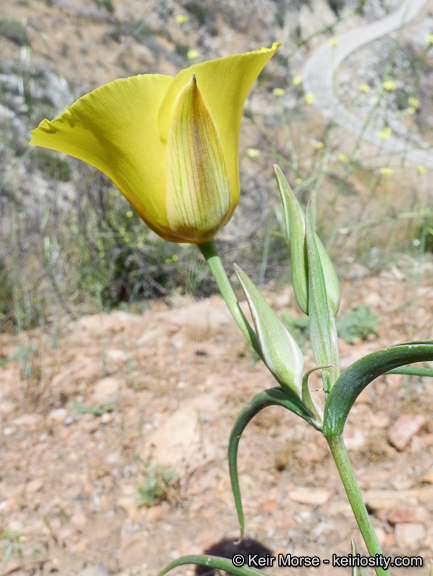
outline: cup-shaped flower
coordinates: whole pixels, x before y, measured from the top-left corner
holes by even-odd
[[[245,99],[254,81],[281,44],[274,44],[271,48],[222,58],[194,65],[182,71],[174,78],[164,75],[141,75],[114,81],[99,88],[79,99],[62,114],[52,121],[44,120],[32,134],[31,144],[63,152],[91,164],[106,174],[119,189],[148,226],[166,240],[199,244],[213,239],[217,233],[230,219],[239,199],[239,170],[238,147],[240,122]]]

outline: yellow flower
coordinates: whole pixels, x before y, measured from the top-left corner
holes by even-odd
[[[426,40],[428,44],[433,44],[433,34],[431,34],[427,36]]]
[[[279,48],[279,42],[270,48],[196,64],[182,71],[174,78],[164,75],[141,75],[114,81],[79,99],[61,115],[53,121],[44,120],[32,134],[31,144],[63,152],[91,164],[106,174],[120,190],[140,216],[157,234],[169,241],[198,244],[211,240],[231,217],[239,199],[239,167],[238,148],[240,123],[244,101],[253,83],[268,61]]]
[[[383,88],[387,91],[394,91],[397,87],[395,82],[391,80],[387,80],[389,81],[384,81],[382,84]]]
[[[383,175],[392,175],[393,173],[393,172],[392,168],[388,167],[383,167],[380,169],[380,173]]]
[[[320,141],[317,141],[315,144],[315,148],[318,150],[320,150],[324,148],[324,143]]]
[[[346,163],[350,160],[348,158],[345,154],[341,154],[338,156],[338,160],[342,163]]]
[[[307,93],[305,96],[305,102],[310,105],[314,103],[314,95],[310,93]]]
[[[389,139],[392,134],[392,131],[390,127],[387,127],[378,133],[379,138],[383,140],[385,140]]]
[[[184,23],[188,20],[187,16],[183,14],[180,14],[176,16],[176,20],[179,25],[185,24]]]
[[[419,99],[418,99],[414,97],[409,97],[408,99],[408,103],[410,107],[414,108],[418,108],[420,107],[420,103]]]
[[[298,76],[294,77],[292,82],[294,86],[299,86],[302,82],[302,78],[301,76]]]
[[[362,93],[366,93],[370,91],[370,89],[371,89],[369,85],[365,83],[364,83],[360,85],[360,90]]]
[[[337,38],[334,37],[329,40],[329,44],[332,46],[337,46],[339,42],[338,38]]]
[[[260,155],[260,150],[253,148],[249,148],[248,147],[247,152],[248,157],[253,159],[259,157]]]
[[[418,165],[417,168],[417,172],[418,174],[422,174],[426,173],[426,167],[422,165]]]
[[[194,60],[194,59],[198,58],[199,54],[200,53],[196,50],[194,49],[190,49],[187,54],[187,58],[190,60]]]
[[[281,97],[285,95],[285,90],[277,87],[273,89],[273,95],[277,97]]]

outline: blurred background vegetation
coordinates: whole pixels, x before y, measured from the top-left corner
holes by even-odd
[[[158,72],[174,75],[188,65],[227,54],[250,50],[283,39],[283,47],[259,78],[245,106],[240,145],[241,202],[233,218],[217,239],[227,269],[237,260],[256,282],[286,283],[291,276],[281,207],[272,171],[274,161],[280,165],[302,204],[312,195],[316,202],[316,224],[343,281],[375,274],[391,267],[395,273],[409,274],[416,284],[433,270],[430,256],[433,249],[433,214],[431,210],[430,171],[368,144],[322,116],[302,86],[302,69],[307,57],[320,45],[332,41],[340,33],[375,20],[398,7],[396,2],[257,0],[247,12],[235,2],[188,1],[140,2],[117,0],[95,0],[81,5],[75,2],[5,0],[0,20],[0,331],[28,329],[106,309],[123,308],[139,311],[146,308],[150,299],[186,293],[206,297],[217,290],[196,248],[164,242],[146,227],[107,178],[83,163],[50,151],[28,148],[29,131],[45,117],[52,119],[76,98],[105,82],[130,74]],[[373,123],[383,141],[396,130],[430,147],[433,110],[431,99],[433,27],[432,19],[423,15],[397,34],[375,41],[339,67],[335,87],[342,102],[368,123]]]

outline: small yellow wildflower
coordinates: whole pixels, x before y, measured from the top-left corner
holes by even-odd
[[[419,99],[418,99],[414,97],[410,97],[409,96],[408,101],[409,106],[410,106],[414,108],[418,108],[420,107],[420,103]]]
[[[179,261],[178,260],[178,255],[176,254],[175,253],[172,257],[172,261],[175,262]]]
[[[309,93],[305,95],[305,102],[309,105],[313,104],[314,100],[314,95],[310,93]]]
[[[408,115],[414,115],[416,112],[416,108],[415,108],[411,106],[409,106],[409,107],[405,109],[405,113]]]
[[[296,184],[298,184],[298,185],[302,183],[303,181],[303,179],[299,177],[297,178],[296,179]]]
[[[383,88],[387,91],[394,91],[397,87],[396,83],[395,82],[391,80],[387,80],[382,83]]]
[[[370,91],[371,87],[368,84],[364,83],[360,85],[360,90],[362,93],[366,93]]]
[[[190,50],[189,50],[187,54],[187,58],[190,60],[194,60],[198,58],[199,54],[199,53],[197,50],[193,49]]]
[[[339,42],[338,38],[337,38],[334,37],[329,40],[329,44],[332,46],[337,46]]]
[[[302,82],[302,77],[300,76],[295,76],[292,81],[293,85],[295,86],[299,86]]]
[[[318,141],[317,143],[316,141],[315,148],[318,150],[323,149],[324,145],[324,143],[320,141]]]
[[[176,20],[179,25],[181,25],[187,22],[188,19],[186,15],[182,14],[180,14],[176,16]]]
[[[391,175],[393,174],[393,170],[389,167],[383,167],[380,169],[380,173],[383,175]]]
[[[129,219],[130,218],[133,216],[133,210],[132,212],[131,210],[127,212],[126,215]]]
[[[417,174],[424,174],[426,171],[426,167],[422,165],[418,165],[417,168]]]
[[[273,95],[277,97],[281,97],[285,95],[285,90],[277,87],[273,89]]]
[[[248,157],[253,159],[259,157],[261,153],[260,150],[253,148],[248,148],[247,151],[247,155]]]
[[[427,36],[426,40],[428,44],[433,44],[433,34],[431,34]]]
[[[387,127],[378,133],[379,138],[383,140],[385,140],[389,139],[392,133],[392,132],[391,128]]]
[[[347,163],[349,161],[348,157],[344,154],[340,154],[338,157],[338,160],[343,163]]]

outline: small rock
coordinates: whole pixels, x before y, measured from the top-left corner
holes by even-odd
[[[376,414],[370,413],[369,415],[372,426],[376,428],[384,428],[388,427],[390,422],[389,418],[387,414],[383,412],[380,412]]]
[[[81,530],[87,523],[87,518],[83,511],[82,510],[79,510],[75,511],[70,520],[73,525],[77,528]]]
[[[309,488],[297,488],[290,491],[289,494],[289,499],[292,501],[304,504],[315,505],[322,505],[328,500],[329,496],[329,492],[323,489]]]
[[[113,419],[112,414],[106,412],[101,416],[100,420],[101,424],[107,424]]]
[[[137,495],[133,496],[127,496],[120,498],[117,502],[118,506],[125,510],[131,523],[137,522],[141,519],[142,515],[137,505]]]
[[[15,403],[9,400],[5,400],[1,402],[0,403],[0,414],[5,416],[8,415],[12,414],[15,409],[16,405]]]
[[[34,494],[38,492],[43,488],[44,484],[44,482],[40,479],[34,479],[30,481],[29,481],[26,486],[26,493],[29,494]]]
[[[418,548],[421,543],[424,539],[426,535],[426,531],[424,526],[419,523],[402,523],[396,525],[395,530],[395,534],[397,545],[401,548],[407,548],[414,549]]]
[[[357,450],[363,447],[365,443],[365,436],[361,430],[356,429],[344,435],[344,440],[347,450]]]
[[[150,523],[156,521],[162,517],[170,510],[169,506],[165,503],[162,504],[153,506],[147,510],[146,519],[146,521]]]
[[[411,523],[422,523],[428,518],[428,514],[424,507],[418,506],[401,506],[392,510],[388,517],[388,521],[392,524]]]
[[[216,449],[207,436],[206,426],[202,426],[197,410],[190,403],[182,407],[172,414],[168,416],[165,422],[149,435],[146,444],[144,459],[150,456],[154,458],[155,463],[166,466],[177,471],[180,476],[187,466],[188,475],[201,468],[208,466],[216,457]],[[211,402],[212,396],[206,394],[207,403]],[[196,402],[203,397],[196,397]]]
[[[23,416],[16,418],[12,421],[12,424],[18,427],[33,429],[37,428],[40,422],[41,418],[38,414],[24,414]]]
[[[417,504],[417,500],[415,492],[410,490],[404,491],[382,490],[367,490],[365,493],[365,502],[368,508],[375,511],[378,510],[385,509],[389,510],[405,503],[413,503]]]
[[[422,477],[422,481],[425,482],[433,484],[433,469],[428,472]]]
[[[119,371],[126,365],[128,358],[127,354],[123,350],[117,349],[110,349],[106,351],[105,359],[107,371],[110,373]]]
[[[389,441],[397,450],[402,451],[406,448],[411,440],[427,423],[426,418],[422,415],[402,414],[392,426],[389,431]]]
[[[98,404],[108,401],[116,399],[120,389],[121,385],[118,379],[114,377],[106,377],[96,382],[91,398],[93,403]]]
[[[53,423],[61,423],[65,420],[68,415],[68,413],[67,409],[63,408],[59,408],[59,409],[52,410],[47,416],[47,420],[51,421]]]
[[[268,500],[264,502],[262,506],[262,510],[268,512],[273,512],[279,509],[279,502],[276,500]]]

